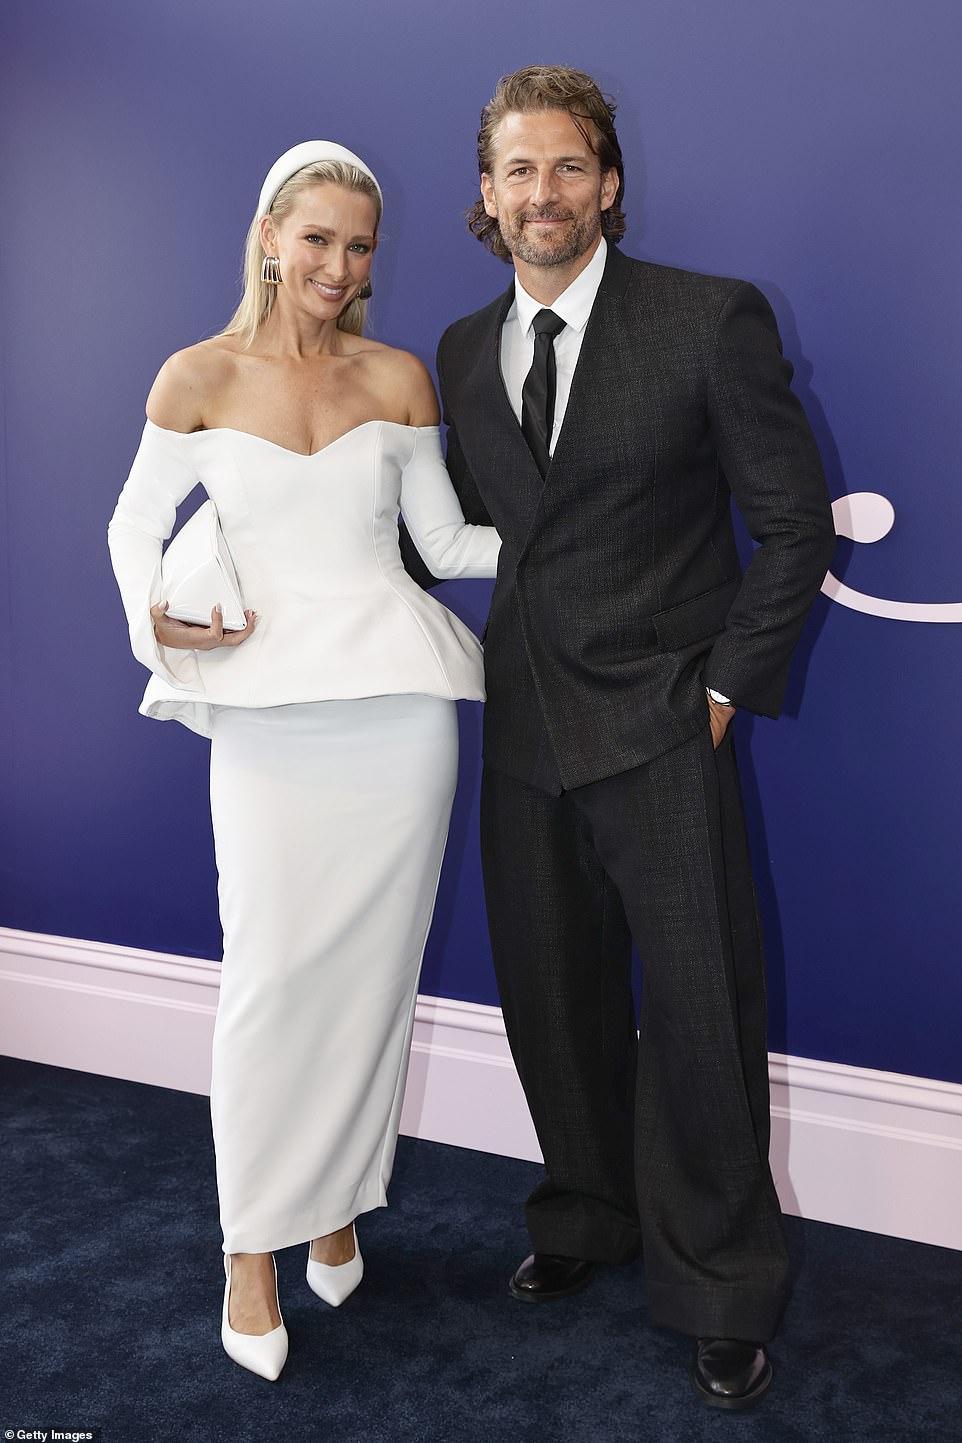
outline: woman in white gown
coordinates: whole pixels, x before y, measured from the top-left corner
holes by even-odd
[[[276,1291],[273,1250],[308,1240],[307,1282],[327,1303],[339,1304],[362,1278],[354,1218],[385,1203],[396,1141],[420,966],[435,897],[456,779],[458,697],[483,699],[481,650],[472,633],[406,576],[398,548],[398,510],[426,562],[438,577],[494,576],[500,540],[492,528],[466,525],[441,459],[436,396],[427,372],[415,357],[363,337],[363,317],[381,213],[381,188],[359,157],[330,142],[306,142],[279,158],[266,179],[248,239],[243,300],[226,332],[170,357],[150,392],[144,436],[107,532],[135,655],[153,672],[140,711],[175,719],[211,739],[211,801],[225,949],[213,1052],[211,1105],[226,1273],[221,1340],[232,1359],[267,1378],[279,1376],[289,1348]],[[199,481],[214,500],[247,606],[245,629],[225,632],[219,608],[202,628],[167,617],[161,570],[162,543],[172,533],[177,506]]]

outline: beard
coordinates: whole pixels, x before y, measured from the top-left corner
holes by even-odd
[[[566,265],[583,255],[596,241],[601,229],[601,214],[579,214],[546,208],[507,219],[499,218],[499,229],[503,242],[513,256],[528,265],[536,267],[550,267]],[[573,221],[564,231],[536,236],[526,229],[526,221],[549,218]]]

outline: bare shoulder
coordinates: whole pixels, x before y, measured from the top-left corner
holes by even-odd
[[[176,352],[164,363],[149,393],[146,410],[148,417],[155,425],[171,430],[190,432],[203,428],[214,398],[231,383],[237,364],[237,356],[231,338],[215,337]]]
[[[440,414],[434,384],[429,372],[417,356],[409,352],[377,343],[377,349],[365,354],[380,395],[396,412],[405,416],[407,424],[422,426],[438,425]]]

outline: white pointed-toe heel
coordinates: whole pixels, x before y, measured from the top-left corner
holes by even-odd
[[[363,1260],[360,1253],[356,1232],[352,1227],[354,1246],[354,1256],[343,1264],[331,1266],[312,1260],[309,1246],[306,1276],[308,1284],[316,1295],[332,1306],[337,1307],[356,1289],[363,1276]]]
[[[282,1319],[279,1326],[265,1334],[249,1334],[235,1331],[229,1324],[229,1308],[231,1273],[231,1257],[225,1254],[224,1261],[226,1278],[222,1317],[221,1337],[225,1352],[239,1365],[270,1381],[276,1381],[287,1360],[289,1343],[287,1331]],[[278,1314],[280,1315],[279,1299],[277,1293],[277,1276],[276,1263],[272,1258]]]

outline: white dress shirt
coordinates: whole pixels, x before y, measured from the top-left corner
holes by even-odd
[[[567,323],[554,342],[557,378],[553,427],[548,450],[552,455],[563,423],[572,380],[580,353],[585,330],[605,267],[607,248],[604,238],[600,237],[596,250],[585,268],[548,308],[531,297],[516,276],[514,299],[502,327],[500,350],[501,372],[509,399],[520,425],[522,410],[522,389],[533,360],[534,350],[533,320],[541,309],[550,309]]]
[[[586,327],[605,267],[607,248],[604,238],[600,237],[596,250],[585,268],[548,308],[566,322],[565,327],[555,339],[556,390],[552,432],[549,444],[549,454],[553,454],[563,423],[572,381],[580,353]],[[534,318],[544,306],[529,295],[516,275],[515,296],[502,327],[500,346],[500,367],[506,391],[519,424],[522,416],[522,391],[534,354]],[[731,705],[729,697],[708,688],[710,697],[724,705]]]

